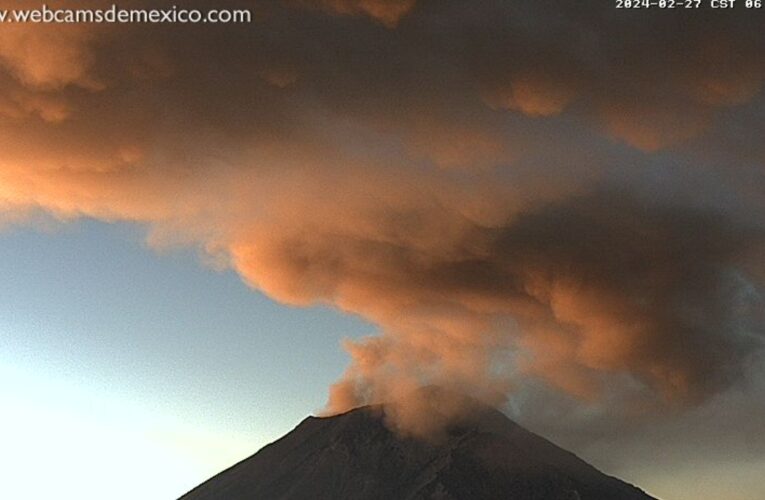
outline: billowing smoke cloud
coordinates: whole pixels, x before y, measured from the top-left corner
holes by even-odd
[[[572,2],[351,1],[231,2],[230,8],[253,7],[253,25],[113,26],[13,25],[0,29],[0,220],[16,223],[41,210],[61,218],[82,217],[145,222],[153,245],[196,245],[275,299],[295,305],[329,304],[372,320],[381,327],[382,335],[346,345],[353,363],[331,391],[331,411],[394,398],[426,383],[450,387],[499,405],[518,387],[534,379],[586,401],[613,401],[631,407],[689,408],[741,383],[763,339],[763,148],[760,134],[740,133],[739,123],[763,131],[765,111],[760,90],[765,74],[765,40],[754,17],[736,13],[626,12],[607,7],[584,9]],[[427,433],[435,422],[422,420],[414,404],[391,408],[397,427]]]
[[[447,251],[441,246],[434,252],[409,245],[376,244],[361,251],[353,250],[359,242],[337,241],[328,246],[352,249],[339,253],[318,249],[332,239],[306,237],[274,253],[291,256],[271,268],[295,278],[294,268],[310,262],[326,272],[324,293],[339,303],[387,326],[386,335],[347,346],[355,361],[344,380],[334,386],[331,402],[341,410],[369,399],[389,400],[424,381],[440,385],[452,384],[482,400],[496,403],[507,393],[515,374],[507,371],[509,365],[589,401],[601,398],[605,390],[625,390],[625,386],[610,380],[604,385],[602,375],[630,375],[626,380],[634,390],[658,393],[669,405],[693,405],[739,381],[762,340],[756,317],[760,297],[739,269],[746,252],[762,239],[762,230],[743,227],[715,213],[672,206],[656,206],[624,194],[596,193],[560,201],[522,213],[498,227],[470,227]],[[405,422],[412,426],[433,424],[428,414],[423,421]],[[375,290],[386,290],[382,295],[368,290],[371,274]],[[300,253],[290,255],[289,246],[301,248]]]

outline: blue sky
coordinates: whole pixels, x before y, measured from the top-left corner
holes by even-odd
[[[327,386],[339,376],[348,359],[338,344],[341,338],[373,333],[374,327],[358,319],[323,308],[299,309],[281,306],[247,287],[234,272],[214,270],[204,265],[193,251],[171,251],[160,255],[144,246],[142,228],[126,224],[109,224],[84,220],[45,230],[25,228],[0,231],[0,395],[6,408],[2,431],[4,465],[12,471],[0,489],[2,498],[43,498],[51,482],[28,481],[38,468],[28,466],[32,461],[58,472],[67,498],[104,498],[98,487],[123,481],[126,468],[136,480],[119,493],[125,498],[171,498],[278,437],[325,403]],[[81,474],[97,470],[101,482],[82,482]],[[158,466],[169,473],[157,477]],[[92,491],[81,490],[88,483]]]

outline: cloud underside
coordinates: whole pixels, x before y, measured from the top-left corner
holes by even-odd
[[[624,13],[610,8],[577,9],[554,2],[507,2],[308,0],[258,3],[253,26],[186,26],[12,25],[0,32],[0,223],[18,224],[39,210],[64,219],[84,216],[146,223],[152,245],[194,245],[238,271],[248,284],[289,305],[330,304],[378,323],[382,335],[346,345],[353,363],[331,392],[330,407],[336,412],[429,383],[453,386],[498,405],[526,379],[535,379],[586,402],[615,401],[633,408],[692,408],[741,383],[762,343],[763,144],[754,130],[762,130],[763,37],[750,15]],[[418,430],[429,424],[399,409],[400,424]]]

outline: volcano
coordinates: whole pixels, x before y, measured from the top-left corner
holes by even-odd
[[[499,499],[526,500],[645,500],[653,498],[638,488],[601,472],[569,452],[520,426],[495,409],[485,408],[445,430],[437,439],[423,439],[401,436],[386,425],[384,409],[380,406],[366,406],[332,417],[307,417],[292,431],[248,458],[211,478],[183,496],[179,500],[344,500],[396,500],[413,499],[466,500]]]

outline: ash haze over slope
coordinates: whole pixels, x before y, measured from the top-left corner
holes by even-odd
[[[343,378],[330,389],[329,412],[340,412],[430,383],[460,389],[487,403],[503,405],[510,396],[515,413],[533,416],[546,434],[588,446],[647,446],[668,436],[696,445],[677,452],[695,455],[725,448],[728,459],[763,462],[762,427],[753,420],[763,412],[763,226],[765,222],[765,104],[761,90],[765,73],[763,14],[741,8],[728,11],[622,11],[605,2],[402,0],[265,0],[227,3],[226,8],[252,8],[254,21],[246,25],[9,25],[0,30],[0,220],[9,224],[32,223],[46,213],[62,219],[81,217],[146,223],[149,243],[158,247],[196,245],[217,265],[234,267],[246,282],[284,304],[329,304],[379,324],[381,335],[345,346],[353,359]],[[425,433],[441,423],[421,418],[416,403],[392,407],[389,421],[403,432]],[[148,2],[124,1],[120,7],[147,7]],[[222,7],[198,0],[188,7]],[[710,434],[710,421],[727,424]]]
[[[569,499],[592,500],[650,500],[654,498],[634,486],[600,472],[571,453],[522,428],[497,411],[455,394],[449,394],[449,401],[461,399],[463,405],[472,407],[471,417],[454,422],[435,439],[403,439],[386,427],[380,406],[367,406],[327,418],[308,417],[289,433],[252,456],[206,481],[184,495],[178,500],[210,500],[225,497],[229,500],[241,500],[253,498],[314,499],[352,498],[357,499],[492,499],[503,498],[560,500]],[[415,396],[430,400],[429,412],[437,414],[445,395],[429,387]]]

